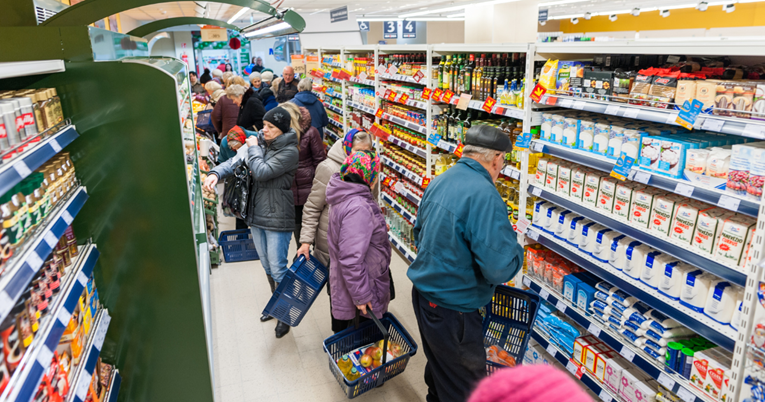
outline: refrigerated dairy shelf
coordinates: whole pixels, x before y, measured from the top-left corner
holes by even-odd
[[[689,385],[688,381],[667,367],[626,342],[622,336],[613,332],[590,315],[573,306],[568,300],[537,279],[524,275],[523,284],[551,304],[559,311],[575,321],[593,335],[597,337],[632,363],[677,395],[692,395],[693,398],[683,399],[687,402],[712,402],[713,400],[699,392]]]
[[[403,254],[410,263],[416,259],[416,254],[412,251],[408,249],[401,240],[390,232],[388,232],[388,236],[393,248],[396,249]]]
[[[0,280],[0,321],[5,319],[29,283],[42,266],[45,260],[55,248],[60,238],[79,212],[89,197],[84,187],[79,187],[68,195],[68,199],[55,210],[51,211],[46,221],[41,224],[41,228],[34,234],[34,239],[29,240],[22,250],[17,250],[18,253],[5,269],[4,273]]]
[[[43,319],[41,325],[8,384],[0,399],[5,400],[28,401],[32,400],[43,376],[50,366],[53,355],[77,305],[80,297],[99,257],[99,252],[95,246],[91,244],[81,249],[81,256],[68,274],[66,281],[53,304],[50,308],[50,312]]]
[[[655,290],[644,284],[631,278],[607,264],[596,260],[588,254],[542,230],[534,227],[529,227],[526,232],[527,236],[579,266],[620,289],[685,326],[692,329],[697,333],[729,351],[733,351],[737,331],[728,325],[721,324],[701,313],[680,305],[675,301],[658,294]]]
[[[557,94],[547,96],[540,100],[541,104],[610,115],[672,125],[679,126],[675,121],[680,110],[670,109],[663,109],[622,103],[580,98]],[[765,121],[704,114],[700,114],[693,126],[705,130],[759,139],[765,139]]]
[[[645,229],[637,228],[630,222],[620,220],[602,213],[578,201],[569,200],[561,195],[535,185],[529,185],[528,189],[530,194],[544,199],[594,221],[606,227],[626,235],[647,245],[718,276],[742,287],[746,285],[746,274],[737,268],[727,266],[713,259],[711,254],[707,256],[696,252],[690,248],[690,244],[684,244],[674,241],[669,237],[659,237]]]
[[[422,177],[410,171],[397,163],[390,160],[387,156],[381,155],[381,159],[383,163],[384,163],[406,177],[407,178],[412,181],[418,186],[422,186],[423,181]]]
[[[619,401],[620,399],[613,394],[607,387],[592,376],[582,367],[580,368],[571,361],[571,357],[561,350],[555,345],[551,343],[536,328],[531,331],[531,337],[541,346],[554,358],[560,363],[565,366],[568,371],[582,382],[586,386],[597,395],[605,402],[610,402],[613,400]]]
[[[659,188],[668,191],[673,192],[729,210],[756,217],[759,212],[759,202],[750,200],[743,197],[727,193],[723,190],[707,187],[702,184],[682,179],[677,179],[656,174],[634,167],[630,173],[629,180]],[[567,148],[562,145],[542,140],[532,140],[531,149],[536,152],[542,152],[563,159],[577,163],[585,167],[591,167],[607,173],[611,172],[616,161],[605,156],[577,149]]]
[[[397,202],[391,198],[388,194],[382,193],[381,196],[384,201],[388,204],[397,212],[403,216],[407,221],[413,225],[416,223],[416,215],[412,214]]]
[[[4,194],[21,181],[71,143],[79,136],[74,125],[68,123],[56,133],[41,142],[29,150],[24,152],[13,159],[0,165],[0,194]]]
[[[111,319],[107,310],[103,309],[97,313],[88,343],[84,349],[85,353],[81,358],[80,363],[72,377],[70,392],[66,402],[84,402],[87,396],[88,389],[92,379],[105,338]]]

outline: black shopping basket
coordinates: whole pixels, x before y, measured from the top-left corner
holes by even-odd
[[[338,333],[324,340],[324,349],[328,356],[330,369],[348,398],[352,399],[383,384],[404,371],[410,358],[416,354],[418,348],[416,343],[399,321],[390,313],[386,313],[379,319],[369,310],[372,321],[367,321]],[[338,367],[337,362],[342,356],[353,352],[361,347],[375,343],[384,340],[382,364],[354,381],[350,381],[346,378]],[[394,343],[401,347],[399,355],[392,360],[388,361],[388,346]]]
[[[506,286],[498,286],[495,290],[492,301],[486,307],[486,315],[483,322],[484,344],[486,348],[497,346],[505,350],[515,360],[516,364],[521,364],[524,355],[541,300],[537,294]],[[507,366],[487,360],[486,363],[487,375]]]
[[[315,300],[328,279],[329,274],[328,269],[312,256],[309,255],[310,259],[306,260],[305,256],[300,256],[292,265],[273,294],[262,314],[271,316],[293,327],[298,325]]]

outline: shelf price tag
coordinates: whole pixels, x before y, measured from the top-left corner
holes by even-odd
[[[571,374],[576,375],[576,373],[578,369],[576,365],[572,361],[568,361],[566,368]]]
[[[588,332],[592,334],[597,337],[599,337],[601,332],[601,328],[596,325],[597,324],[591,323],[590,324],[588,328]]]
[[[361,72],[358,76],[357,80],[358,79],[360,81],[366,81],[368,76],[366,73],[367,72]]]
[[[529,96],[531,100],[537,103],[541,101],[542,96],[544,96],[547,90],[542,86],[538,83],[533,89],[531,92],[530,96]]]
[[[740,203],[739,199],[729,196],[725,195],[721,195],[719,200],[717,204],[719,207],[734,211],[737,211]]]
[[[487,98],[483,103],[481,107],[481,109],[487,112],[487,113],[491,113],[491,112],[493,108],[496,104],[496,100],[491,97],[487,97]]]
[[[622,153],[610,173],[610,176],[616,178],[621,181],[626,180],[630,172],[635,161],[635,159],[626,155],[626,153]]]
[[[409,95],[405,93],[403,93],[400,95],[399,102],[402,103],[406,103],[408,101],[409,97]]]
[[[32,251],[26,261],[27,264],[31,267],[33,271],[38,271],[41,266],[42,266],[43,262],[42,258],[34,251]]]
[[[637,119],[640,109],[636,108],[627,108],[624,112],[623,116],[629,118]]]
[[[534,186],[532,190],[532,195],[536,196],[540,196],[542,191],[541,188]]]
[[[522,281],[523,285],[526,287],[530,287],[531,281],[528,276],[525,276],[524,274]]]
[[[668,376],[667,374],[662,372],[657,379],[658,382],[666,388],[671,391],[675,385],[675,381]]]
[[[456,108],[460,110],[467,110],[471,99],[472,95],[463,93],[458,97]]]
[[[462,155],[463,150],[464,146],[460,141],[457,147],[454,152],[455,155],[459,157],[463,156]]]
[[[420,82],[424,77],[424,73],[420,70],[418,70],[412,77],[415,82],[420,83]]]
[[[753,123],[745,124],[742,134],[744,136],[761,139],[765,138],[765,125]]]
[[[612,402],[613,398],[605,389],[601,389],[601,390],[598,396],[599,396],[600,399],[605,402]]]
[[[447,103],[451,103],[452,98],[454,95],[453,91],[447,90],[442,94],[441,101]]]
[[[688,184],[682,183],[678,183],[675,188],[674,191],[675,193],[686,197],[690,197],[692,195],[694,188],[693,186]]]
[[[624,345],[619,353],[625,358],[631,362],[634,358],[635,357],[635,353],[626,346],[625,347]]]
[[[680,387],[677,393],[677,396],[681,399],[686,402],[694,402],[696,398],[694,394],[684,387]]]
[[[617,105],[608,105],[604,113],[610,115],[617,115],[620,110],[620,107]]]
[[[553,96],[546,96],[548,97],[544,100],[544,104],[552,106],[556,105],[558,98]],[[569,102],[569,107],[570,105],[570,100]]]
[[[556,304],[556,308],[562,313],[565,313],[567,306],[560,300],[558,300]]]
[[[43,238],[47,245],[52,249],[55,247],[58,242],[58,240],[55,236],[51,231],[47,231],[49,232],[46,232]]]
[[[679,115],[679,112],[672,112],[667,115],[667,118],[665,122],[666,124],[679,125],[676,121]]]
[[[703,122],[701,128],[701,129],[711,131],[719,132],[722,128],[725,122],[726,121],[714,119],[707,117],[703,119]]]
[[[543,289],[541,289],[539,293],[540,297],[541,297],[546,300],[547,300],[549,296],[549,292],[547,290]]]
[[[424,87],[421,95],[421,98],[424,100],[429,100],[431,97],[432,92],[433,94],[433,90],[429,88],[426,87],[425,89]]]
[[[523,217],[519,218],[517,223],[516,226],[516,232],[522,234],[526,233],[526,231],[530,223],[531,222],[527,219],[528,218]]]
[[[649,180],[650,182],[651,175],[650,173],[642,171],[636,171],[632,180],[643,184],[648,184]]]
[[[13,168],[15,169],[17,173],[20,177],[24,178],[31,174],[31,170],[29,168],[23,160],[18,160],[13,164]]]
[[[546,349],[547,353],[551,355],[554,359],[555,356],[556,358],[557,350],[553,344],[551,343],[549,343]]]
[[[539,236],[538,232],[537,232],[533,230],[528,230],[526,234],[529,238],[535,241],[537,241]]]
[[[573,109],[579,110],[583,110],[587,104],[586,102],[582,101],[575,101],[573,107]]]
[[[56,154],[62,150],[62,148],[59,144],[56,139],[52,139],[49,143],[52,148]]]

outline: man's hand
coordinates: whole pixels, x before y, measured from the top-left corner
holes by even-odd
[[[251,136],[246,139],[246,144],[249,146],[258,146],[258,141],[257,136]]]
[[[297,255],[299,256],[303,256],[307,259],[309,259],[310,244],[307,243],[303,243],[299,249],[297,249]]]
[[[362,314],[367,314],[367,307],[371,312],[372,308],[371,302],[370,302],[365,305],[358,305],[356,306],[358,310],[360,310]]]

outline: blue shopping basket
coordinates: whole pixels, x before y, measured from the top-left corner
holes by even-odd
[[[221,232],[218,242],[224,254],[225,261],[228,263],[255,260],[259,259],[254,243],[250,229],[241,229]]]
[[[211,116],[212,110],[204,110],[197,113],[196,122],[196,127],[204,132],[216,133],[217,131],[211,121]]]
[[[540,303],[540,298],[537,294],[506,286],[497,286],[492,300],[486,307],[486,315],[483,322],[484,346],[488,348],[493,345],[501,347],[515,359],[516,365],[520,364],[524,356]],[[487,360],[486,365],[487,375],[506,366]]]
[[[304,256],[300,256],[289,269],[271,298],[262,314],[271,316],[293,327],[297,326],[313,303],[323,287],[327,282],[329,274],[328,269],[312,256],[307,261]]]
[[[329,359],[329,367],[341,387],[348,398],[352,399],[383,384],[404,371],[410,358],[416,354],[418,348],[416,343],[399,321],[390,313],[385,313],[379,320],[370,309],[368,310],[372,320],[347,329],[325,339],[323,345]],[[339,368],[337,362],[343,355],[348,354],[363,346],[378,342],[384,340],[382,364],[368,373],[353,381],[348,381]],[[387,351],[389,343],[397,343],[401,348],[399,356],[387,362]]]

